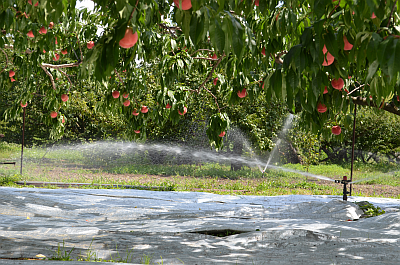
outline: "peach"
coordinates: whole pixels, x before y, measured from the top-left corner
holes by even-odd
[[[61,100],[64,102],[68,101],[69,98],[68,95],[64,94],[61,95]]]
[[[353,45],[349,43],[346,36],[343,36],[344,46],[344,50],[348,51],[352,49],[353,47]]]
[[[166,109],[170,109],[171,107],[172,106],[168,103],[167,102]]]
[[[54,57],[53,58],[54,61],[58,61],[60,58],[59,54],[56,53]]]
[[[130,93],[124,92],[123,94],[123,98],[126,98],[124,99],[128,98],[129,94]]]
[[[64,55],[66,55],[68,53],[66,49],[64,50],[63,50],[60,52]]]
[[[215,78],[213,82],[215,86],[217,84],[218,80],[218,78]]]
[[[174,2],[175,6],[183,10],[187,10],[191,8],[192,7],[191,0],[178,0],[174,0]],[[182,5],[182,7],[180,7],[180,1],[181,1]]]
[[[183,113],[180,112],[180,110],[178,110],[178,113],[183,116],[184,115],[187,113],[187,107],[184,107]]]
[[[340,135],[341,133],[341,127],[339,126],[333,126],[331,130],[332,130],[332,133],[336,135]]]
[[[25,108],[27,106],[27,102],[23,103],[22,104],[22,100],[20,104],[22,108]]]
[[[15,72],[12,70],[10,70],[9,73],[9,77],[11,77],[15,76]]]
[[[57,112],[53,111],[50,113],[51,118],[56,118],[58,114]]]
[[[51,30],[54,26],[54,23],[52,22],[49,23],[49,27]]]
[[[31,29],[27,34],[28,37],[33,38],[34,38],[34,35]]]
[[[334,61],[334,56],[331,55],[328,51],[326,47],[326,45],[324,45],[323,50],[324,57],[324,61],[322,65],[324,66],[328,66],[332,64]],[[326,53],[326,57],[325,59],[325,55]]]
[[[332,79],[331,83],[332,87],[340,91],[343,87],[344,86],[344,82],[342,78],[338,78],[340,79]]]
[[[266,55],[265,47],[263,47],[262,52],[261,52],[263,56],[267,56]]]
[[[40,32],[38,33],[43,35],[47,33],[47,30],[43,25],[38,32]]]
[[[118,98],[120,95],[119,91],[113,91],[112,94],[113,98]]]
[[[148,107],[146,106],[142,106],[141,109],[142,114],[143,113],[147,113],[148,111]]]
[[[10,79],[11,82],[15,82],[16,81],[12,76]]]
[[[87,44],[87,48],[90,49],[92,49],[94,46],[94,42],[93,41],[89,41]]]
[[[135,110],[137,109],[133,110],[132,115],[137,116],[140,114]]]
[[[325,86],[325,88],[323,92],[323,94],[327,94],[328,92],[327,86]]]
[[[226,131],[224,131],[220,133],[219,136],[220,137],[224,137],[226,133],[224,132]]]
[[[140,132],[140,130],[134,130],[135,133],[139,134]]]
[[[246,89],[244,88],[243,87],[242,91],[238,91],[237,94],[239,98],[243,98],[246,97],[247,93]]]
[[[123,102],[123,105],[126,107],[130,105],[130,101],[128,100],[127,100]]]
[[[318,103],[317,107],[317,111],[320,113],[323,113],[327,111],[327,109],[326,105],[322,104],[323,103]]]
[[[136,43],[138,39],[138,35],[136,31],[134,34],[132,28],[127,28],[125,32],[125,37],[120,40],[119,45],[123,48],[129,48],[133,47]]]

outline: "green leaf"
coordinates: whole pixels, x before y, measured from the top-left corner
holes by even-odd
[[[6,28],[10,28],[11,24],[12,25],[14,21],[14,15],[10,8],[8,8],[5,13],[4,22],[6,26]]]
[[[275,93],[276,98],[279,100],[283,100],[282,85],[282,74],[280,70],[276,70],[274,74],[273,83],[272,85]]]
[[[329,0],[315,0],[314,5],[314,12],[318,18],[322,17],[325,13],[326,7],[332,2]]]
[[[394,59],[393,72],[393,76],[397,76],[400,71],[400,43],[398,40],[395,49]]]
[[[292,70],[294,69],[290,69],[287,74],[286,79],[286,91],[287,97],[286,101],[289,108],[290,109],[294,112],[294,106],[295,108],[294,101],[294,96],[295,78],[296,73]]]
[[[330,27],[326,35],[325,36],[325,44],[328,51],[336,58],[338,57],[338,50],[337,41],[334,33],[332,28]]]
[[[189,39],[190,34],[191,18],[191,13],[187,11],[185,11],[184,14],[182,29],[185,35],[186,39]]]
[[[204,25],[204,21],[201,16],[201,12],[200,11],[196,11],[192,16],[191,18],[190,29],[190,36],[193,44],[196,46],[196,45],[201,39],[203,35]]]
[[[220,22],[216,19],[214,19],[214,27],[215,27],[213,40],[214,40],[215,45],[220,52],[221,53],[223,53],[225,45],[225,34],[221,27],[221,26]]]
[[[320,94],[322,83],[322,74],[323,73],[319,72],[313,77],[312,82],[312,89],[316,98],[318,98]]]
[[[388,38],[379,44],[377,51],[377,58],[380,64],[384,64],[385,62],[385,51],[389,41],[393,39],[392,38]]]
[[[244,33],[243,29],[239,21],[237,21],[235,17],[233,17],[229,12],[229,14],[231,18],[232,28],[232,44],[234,53],[235,53],[239,60],[241,59],[243,50],[244,42],[243,44]]]
[[[396,54],[398,39],[394,39],[390,44],[386,50],[387,55],[385,56],[388,60],[387,59],[389,78],[390,76],[390,80],[392,80],[394,75],[398,72],[398,69],[395,69],[395,62]],[[397,55],[398,58],[400,58],[400,55]]]
[[[305,28],[303,33],[302,34],[300,38],[301,40],[301,44],[304,46],[308,46],[308,45],[312,40],[313,36],[312,34],[312,30],[309,26],[308,28]]]
[[[298,57],[301,51],[302,45],[303,44],[299,44],[294,46],[289,50],[289,51],[284,58],[284,66],[287,70],[292,62],[293,57],[296,58]],[[296,69],[301,66],[300,65],[296,65],[296,60],[293,65],[294,67],[294,69]],[[299,63],[298,60],[297,63]]]
[[[233,31],[231,20],[227,17],[226,16],[223,20],[222,28],[225,34],[225,46],[224,48],[225,54],[229,54],[230,52],[232,39]]]
[[[375,60],[369,67],[368,72],[367,79],[366,77],[366,82],[369,82],[376,72],[379,66],[379,64],[378,60]]]
[[[372,33],[371,38],[368,44],[367,49],[367,56],[368,60],[372,62],[373,61],[376,59],[377,55],[377,49],[382,39],[376,32]]]

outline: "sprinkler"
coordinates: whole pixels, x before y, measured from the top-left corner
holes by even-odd
[[[347,176],[343,176],[343,179],[341,180],[335,180],[335,183],[339,183],[343,184],[343,200],[346,201],[347,201],[347,194],[351,194],[349,193],[351,192],[347,191],[347,184],[348,184],[351,182],[347,180]]]

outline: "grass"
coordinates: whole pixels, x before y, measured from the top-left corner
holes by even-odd
[[[77,260],[75,261],[96,262],[101,262],[124,263],[131,263],[133,256],[132,249],[126,251],[126,257],[124,258],[121,257],[118,249],[116,249],[117,253],[115,256],[111,255],[109,259],[105,259],[98,257],[97,251],[93,250],[92,247],[93,239],[89,247],[84,255],[79,254]],[[67,261],[74,261],[73,256],[74,247],[68,250],[65,246],[65,242],[63,239],[62,246],[59,242],[58,245],[57,250],[54,251],[54,256],[47,258],[44,255],[43,257],[48,260]],[[141,264],[155,264],[150,262],[152,261],[152,256],[150,255],[143,254],[143,257],[141,257]],[[163,262],[161,257],[161,259],[161,265]]]
[[[266,171],[263,178],[258,168],[245,167],[237,171],[232,171],[229,164],[220,163],[174,164],[175,157],[165,160],[165,164],[152,164],[146,154],[116,152],[106,155],[84,146],[63,148],[61,147],[45,149],[36,147],[25,149],[23,176],[19,175],[19,166],[0,165],[0,186],[15,186],[14,181],[28,181],[105,184],[141,186],[151,187],[155,186],[160,187],[164,190],[187,191],[203,191],[222,194],[266,195],[270,196],[296,194],[319,195],[342,195],[342,186],[331,182],[322,181],[296,173],[270,169]],[[355,162],[353,180],[369,179],[356,185],[362,186],[364,190],[355,190],[353,195],[364,196],[382,196],[382,192],[371,191],[371,187],[382,185],[400,188],[399,165],[391,163],[376,163],[366,164]],[[319,164],[309,166],[309,173],[328,177],[332,179],[341,179],[345,175],[350,176],[350,165]],[[1,142],[0,149],[3,159],[15,159],[19,157],[18,146]],[[286,164],[286,168],[303,171],[303,167],[298,164]],[[399,194],[392,194],[383,196],[397,198]],[[103,188],[98,186],[88,186],[85,188]],[[57,188],[51,185],[46,188]]]
[[[11,156],[12,157],[19,151],[20,151],[21,146],[16,144],[9,143],[2,141],[0,141],[0,161],[7,160],[9,160]]]

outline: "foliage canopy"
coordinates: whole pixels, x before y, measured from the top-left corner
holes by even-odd
[[[200,95],[214,101],[213,114],[210,118],[207,133],[211,142],[220,148],[223,137],[218,136],[229,127],[229,117],[224,110],[227,106],[244,103],[243,96],[253,99],[264,97],[268,102],[274,99],[284,102],[293,113],[303,108],[302,125],[315,132],[320,131],[326,137],[331,137],[330,127],[342,121],[350,121],[354,104],[376,107],[400,115],[399,109],[400,35],[398,24],[400,8],[396,1],[358,0],[290,0],[286,1],[270,0],[253,1],[249,0],[203,0],[191,1],[192,8],[182,11],[170,0],[94,0],[95,12],[75,9],[76,1],[37,0],[7,0],[0,3],[0,51],[5,59],[1,62],[0,89],[11,92],[16,86],[24,89],[6,113],[5,119],[15,118],[21,111],[20,102],[32,102],[37,95],[44,96],[43,105],[48,111],[59,111],[57,118],[46,117],[45,122],[60,131],[63,127],[62,105],[61,94],[70,94],[84,84],[107,96],[94,109],[124,115],[133,134],[138,131],[144,136],[148,122],[163,124],[168,121],[175,123],[183,117],[184,109],[190,112],[189,98]],[[128,27],[138,34],[138,41],[130,48],[122,48],[120,44]],[[318,104],[325,104],[327,112],[318,113]],[[113,98],[112,92],[117,90],[121,92],[117,99]],[[148,106],[149,112],[141,112],[143,106]],[[14,71],[16,76],[10,77],[10,71]],[[128,106],[122,105],[126,100],[130,101]],[[127,98],[122,97],[123,93],[129,94]],[[146,71],[150,65],[153,72]]]

